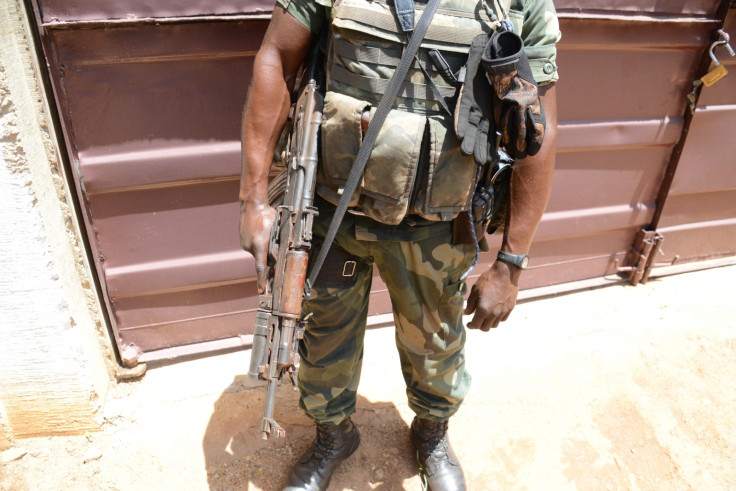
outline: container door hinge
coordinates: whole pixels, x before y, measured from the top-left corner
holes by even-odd
[[[656,263],[655,260],[658,255],[662,253],[661,246],[664,239],[663,235],[657,231],[653,231],[642,228],[637,235],[634,244],[625,257],[624,262],[627,266],[619,266],[616,268],[618,273],[624,273],[628,278],[632,285],[636,286],[640,283],[645,284],[648,279],[652,269],[656,267],[669,266],[675,264],[679,257],[677,254],[672,261],[664,263]]]

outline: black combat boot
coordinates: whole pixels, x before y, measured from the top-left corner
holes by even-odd
[[[359,432],[349,418],[337,425],[317,423],[316,427],[317,437],[312,448],[303,455],[296,464],[286,484],[284,491],[325,491],[328,487],[332,475],[340,463],[354,453],[360,442]]]
[[[417,454],[417,458],[420,468],[420,474],[428,489],[434,491],[462,491],[466,489],[464,475],[457,458],[452,449],[447,437],[447,421],[433,421],[415,417],[412,423],[410,437]]]

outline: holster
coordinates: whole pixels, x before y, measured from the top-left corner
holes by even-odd
[[[497,158],[483,169],[475,189],[472,202],[471,213],[462,213],[453,220],[453,243],[474,244],[474,236],[481,250],[487,252],[489,248],[485,235],[503,231],[509,206],[510,196],[510,181],[512,171],[513,159],[503,151],[499,150]]]
[[[459,244],[475,245],[476,239],[481,251],[486,252],[490,249],[485,236],[484,229],[480,227],[476,228],[476,224],[472,221],[470,212],[461,212],[452,222],[452,244]]]
[[[325,258],[324,262],[315,282],[315,287],[338,288],[349,288],[354,285],[359,275],[371,270],[372,265],[351,254],[338,245],[333,243],[328,254]],[[309,270],[311,271],[314,261],[322,246],[323,238],[314,238],[310,256]]]

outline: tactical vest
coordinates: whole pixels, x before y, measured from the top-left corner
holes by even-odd
[[[427,84],[426,76],[430,76],[440,95],[451,101],[459,88],[442,75],[430,61],[429,49],[439,50],[453,72],[458,72],[465,62],[471,41],[478,34],[492,31],[493,23],[479,0],[442,0],[423,41],[418,55],[382,128],[365,170],[362,182],[351,200],[349,209],[386,224],[397,224],[408,214],[417,214],[430,220],[451,220],[460,212],[469,209],[478,169],[472,157],[461,154],[451,117],[442,111],[435,94]],[[361,117],[366,110],[373,113],[400,59],[406,36],[399,28],[393,7],[384,0],[336,0],[332,9],[332,26],[327,65],[327,91],[325,99],[321,135],[322,164],[318,173],[317,192],[333,204],[337,203],[362,140]],[[509,15],[519,33],[523,13],[519,10],[509,10]],[[422,15],[424,4],[415,2],[417,20]],[[416,65],[422,63],[427,75]],[[512,0],[502,0],[506,8]]]

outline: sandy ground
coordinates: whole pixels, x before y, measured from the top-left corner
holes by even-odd
[[[450,434],[472,490],[736,490],[736,300],[731,283],[736,277],[736,265],[663,278],[637,287],[618,285],[519,304],[507,323],[489,333],[469,332],[467,360],[474,378],[470,395],[451,423]],[[314,434],[311,424],[296,408],[297,395],[284,385],[279,389],[276,418],[288,428],[287,439],[263,441],[258,437],[264,390],[246,377],[249,353],[243,351],[150,369],[143,380],[115,385],[105,407],[105,422],[100,432],[80,436],[26,439],[1,455],[0,490],[181,490],[279,489],[293,462],[309,444]],[[372,329],[368,334],[358,410],[354,418],[362,434],[362,446],[334,475],[331,490],[421,489],[407,439],[412,413],[407,407],[393,342],[393,328]]]

